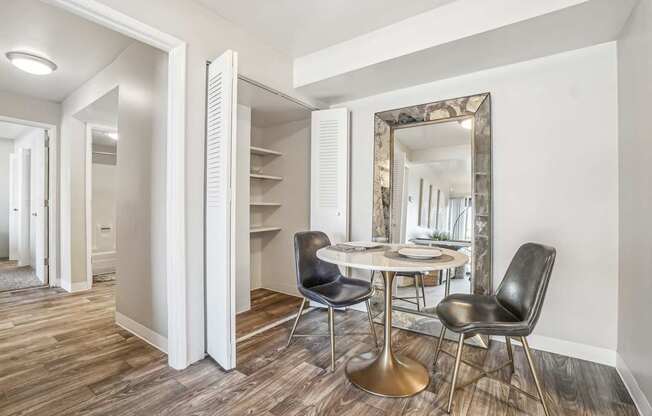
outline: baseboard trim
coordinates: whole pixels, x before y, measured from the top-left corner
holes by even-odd
[[[616,352],[608,349],[549,337],[537,335],[532,335],[527,338],[530,347],[533,349],[552,353],[593,362],[613,367],[616,367]],[[505,342],[504,337],[491,337],[494,340]]]
[[[643,416],[652,416],[652,406],[640,387],[629,368],[620,354],[617,354],[617,361],[616,368],[625,386],[633,400],[640,415]]]
[[[168,342],[167,338],[157,333],[141,324],[122,314],[116,311],[115,316],[116,324],[166,354],[167,354],[167,350]]]
[[[78,282],[71,283],[70,281],[63,280],[59,283],[61,283],[61,288],[65,290],[70,293],[74,293],[78,292],[87,291],[91,289],[91,285],[86,281]]]

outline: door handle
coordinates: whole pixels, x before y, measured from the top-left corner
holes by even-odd
[[[16,208],[13,209],[14,212],[18,212],[20,210]]]

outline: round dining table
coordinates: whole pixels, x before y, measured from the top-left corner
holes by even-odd
[[[367,353],[352,358],[347,362],[345,372],[350,382],[365,391],[384,397],[408,397],[419,393],[428,386],[430,378],[428,369],[421,363],[404,355],[394,354],[392,347],[392,307],[394,279],[397,273],[429,272],[452,269],[466,264],[469,260],[467,256],[457,251],[440,248],[441,256],[428,260],[407,258],[398,253],[398,248],[409,247],[419,247],[414,245],[401,245],[383,244],[379,247],[362,250],[344,250],[337,246],[328,246],[317,251],[317,257],[323,261],[345,267],[381,272],[384,280],[384,340],[381,351],[377,354]]]

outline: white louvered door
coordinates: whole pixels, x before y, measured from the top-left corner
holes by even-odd
[[[404,168],[406,156],[405,153],[396,142],[394,146],[394,153],[392,169],[392,180],[391,182],[392,198],[390,218],[391,226],[391,243],[401,243],[402,208],[404,177]]]
[[[226,370],[234,369],[236,363],[235,316],[235,293],[234,228],[235,222],[233,206],[234,190],[231,184],[235,182],[235,159],[233,155],[236,134],[237,82],[237,54],[232,51],[227,51],[208,66],[206,125],[206,190],[205,194],[206,282],[206,315],[207,353]]]
[[[311,148],[311,229],[325,232],[330,238],[332,243],[347,241],[349,237],[349,115],[346,107],[312,112]]]

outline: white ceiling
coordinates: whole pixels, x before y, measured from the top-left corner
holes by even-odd
[[[13,123],[12,123],[0,121],[0,138],[3,139],[15,140],[27,134],[36,129],[37,128]]]
[[[198,0],[228,20],[269,43],[270,45],[292,57],[300,56],[349,39],[456,0],[411,0],[407,1],[385,0],[337,0],[317,1],[295,0]]]
[[[6,91],[59,102],[115,59],[133,40],[89,21],[38,0],[0,0],[2,23],[0,27],[0,90]],[[25,73],[12,66],[4,54],[11,50],[27,51],[43,56],[55,62],[59,69],[49,76],[36,76]]]
[[[395,130],[394,137],[405,147],[412,151],[424,150],[434,148],[467,145],[471,144],[471,131],[463,128],[458,121],[447,122],[399,129]]]
[[[476,6],[483,8],[483,13],[469,7],[473,0],[458,0],[440,8],[408,19],[389,27],[296,59],[294,63],[294,84],[302,94],[329,104],[340,104],[351,100],[516,63],[616,40],[638,0],[557,0],[553,1],[487,0],[476,1]],[[513,4],[508,10],[491,6],[493,2]],[[548,9],[557,11],[536,14]]]
[[[238,104],[244,105],[252,109],[252,125],[256,127],[264,127],[296,121],[305,120],[310,117],[310,110],[302,106],[269,91],[256,86],[246,81],[240,80],[238,83]]]

